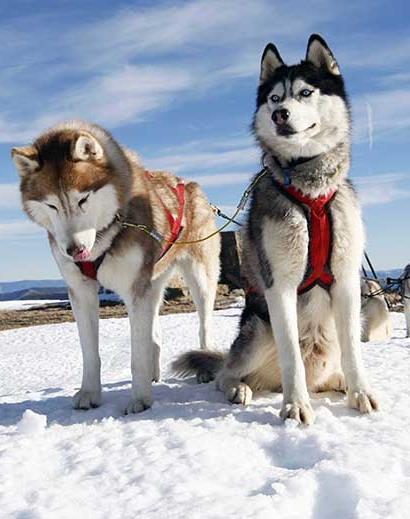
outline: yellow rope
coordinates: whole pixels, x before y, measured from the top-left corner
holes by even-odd
[[[195,240],[181,241],[174,241],[165,239],[160,233],[154,229],[151,229],[145,225],[141,224],[136,224],[124,221],[118,215],[118,219],[122,226],[126,227],[135,228],[143,232],[160,243],[170,243],[174,245],[188,245],[202,242],[207,240],[221,232],[232,223],[240,212],[244,209],[249,196],[261,178],[267,173],[267,169],[263,168],[246,190],[244,192],[234,214],[231,216],[225,224],[212,233],[204,237]],[[215,213],[215,206],[210,204],[214,211]]]

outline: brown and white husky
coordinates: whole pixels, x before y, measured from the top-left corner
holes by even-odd
[[[205,242],[166,248],[139,228],[124,226],[124,222],[138,224],[149,232],[157,233],[170,240],[191,241],[212,233],[216,230],[214,216],[206,198],[197,183],[185,183],[179,178],[161,171],[149,172],[141,164],[137,155],[118,144],[108,132],[96,125],[81,121],[71,121],[55,127],[38,137],[31,146],[12,149],[12,156],[21,176],[21,194],[23,207],[28,216],[47,231],[51,250],[69,289],[70,299],[78,327],[83,357],[83,377],[80,391],[73,397],[75,408],[87,409],[101,405],[100,358],[98,348],[98,292],[99,284],[118,293],[126,304],[131,324],[131,354],[132,392],[126,413],[137,413],[152,405],[152,380],[159,379],[159,333],[157,316],[165,284],[175,266],[180,269],[191,291],[200,319],[200,344],[203,349],[211,348],[211,319],[219,271],[220,238],[218,234]]]

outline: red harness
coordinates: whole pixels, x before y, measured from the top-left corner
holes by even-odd
[[[162,250],[160,255],[157,260],[158,261],[163,258],[178,238],[183,229],[182,224],[186,200],[185,197],[185,186],[184,182],[179,182],[176,187],[172,187],[178,202],[178,210],[176,218],[174,216],[161,199],[160,200],[166,215],[170,228],[170,236]],[[77,262],[76,264],[79,268],[82,274],[87,277],[96,280],[98,270],[104,258],[105,253],[94,261]]]
[[[275,187],[291,201],[302,207],[305,213],[308,224],[309,239],[308,260],[305,276],[298,288],[298,295],[308,291],[316,285],[319,285],[328,291],[335,280],[330,268],[330,261],[332,249],[332,230],[331,215],[329,209],[330,203],[333,200],[337,190],[332,190],[329,194],[320,196],[317,198],[312,198],[302,193],[293,186],[285,186],[277,181],[272,177]]]
[[[93,261],[86,261],[82,262],[76,262],[76,264],[79,268],[82,274],[87,277],[96,280],[97,278],[97,273],[99,265],[97,267],[96,261],[92,262]],[[102,260],[100,263],[101,264]]]
[[[178,212],[176,217],[174,217],[170,210],[167,208],[161,198],[160,200],[168,220],[171,230],[171,234],[163,249],[161,254],[157,261],[158,261],[165,255],[175,242],[178,238],[183,229],[182,225],[182,221],[184,213],[185,203],[185,186],[184,182],[179,182],[175,188],[173,186],[172,188],[176,196],[178,203]]]

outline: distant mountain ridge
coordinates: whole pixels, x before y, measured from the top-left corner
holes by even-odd
[[[4,293],[0,293],[0,301],[4,301],[37,300],[68,300],[68,292],[67,287],[39,287],[37,288],[30,288]]]
[[[68,299],[67,285],[64,280],[60,279],[55,280],[26,280],[6,282],[0,282],[0,301],[36,300],[52,299],[59,300],[64,300]]]
[[[0,294],[4,294],[23,290],[27,290],[40,288],[55,287],[67,287],[65,281],[61,279],[46,279],[44,280],[27,280],[4,282],[0,282]]]
[[[396,269],[384,270],[380,270],[376,271],[377,277],[384,280],[389,277],[392,278],[397,278],[402,274],[403,270],[402,268],[394,268]],[[372,277],[371,271],[367,269],[367,274]]]
[[[64,280],[60,279],[46,279],[44,280],[26,280],[6,282],[0,282],[0,301],[27,300],[27,299],[34,300],[50,299],[59,300],[64,300],[68,299],[67,286]],[[401,267],[387,270],[380,270],[376,271],[378,278],[384,280],[388,277],[395,278],[399,277],[403,271]],[[367,269],[367,276],[373,277],[369,269]]]

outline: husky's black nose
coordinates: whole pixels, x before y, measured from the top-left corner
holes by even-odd
[[[279,109],[274,111],[272,115],[272,119],[275,124],[279,126],[285,124],[289,118],[290,114],[290,112],[286,109]]]

